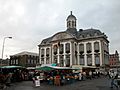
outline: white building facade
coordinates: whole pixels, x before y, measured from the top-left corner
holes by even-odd
[[[79,31],[77,31],[76,26],[76,20],[77,20],[75,16],[71,13],[67,18],[67,30],[63,31],[64,32],[59,32],[52,36],[46,39],[42,40],[42,42],[38,45],[39,47],[39,56],[40,64],[50,64],[55,63],[59,65],[60,66],[65,66],[70,67],[74,65],[91,66],[95,66],[100,67],[98,66],[108,65],[109,63],[109,42],[106,35],[99,30],[95,29],[88,29],[82,30],[84,29],[79,29]]]

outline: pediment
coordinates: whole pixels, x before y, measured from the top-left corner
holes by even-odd
[[[55,34],[52,39],[52,41],[61,40],[71,38],[73,38],[73,36],[65,32],[61,32],[56,34]]]

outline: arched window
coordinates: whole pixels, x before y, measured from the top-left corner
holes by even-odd
[[[92,50],[91,43],[87,43],[86,47],[87,51],[87,53],[91,53]]]
[[[44,49],[41,49],[41,57],[44,57]]]
[[[92,34],[87,34],[87,37],[90,37],[91,35]]]
[[[84,53],[84,44],[79,44],[79,53],[82,54]]]
[[[57,47],[59,46],[55,45],[54,44],[53,51],[56,56],[57,52]]]
[[[77,44],[75,42],[75,51],[77,51]]]
[[[94,48],[95,52],[99,52],[99,42],[95,42],[94,44]]]
[[[46,48],[46,56],[49,56],[50,52],[50,49],[48,48]]]
[[[75,28],[76,26],[76,20],[75,22]]]
[[[72,21],[72,28],[76,27],[75,26],[74,21]]]
[[[59,52],[61,54],[63,54],[64,48],[63,46],[65,45],[61,44],[60,43]]]
[[[65,45],[66,51],[66,53],[70,53],[70,43],[66,43]]]
[[[70,28],[71,24],[71,22],[69,20],[67,23],[67,27]]]
[[[69,22],[67,22],[67,28],[69,26]]]
[[[95,31],[94,36],[97,36],[99,34],[96,32]]]

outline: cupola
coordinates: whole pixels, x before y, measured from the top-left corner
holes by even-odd
[[[67,29],[76,28],[76,19],[77,21],[76,17],[72,14],[72,11],[71,11],[69,16],[67,18]]]

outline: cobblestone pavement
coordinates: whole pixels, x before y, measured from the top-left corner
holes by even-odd
[[[35,87],[32,82],[33,81],[27,81],[16,83],[14,83],[11,87],[7,87],[6,90],[116,90],[120,90],[120,89],[116,89],[115,87],[112,89],[109,87],[109,79],[105,78],[101,78],[97,79],[83,81],[78,81],[74,83],[62,86],[46,85],[48,84],[43,83],[42,82],[40,87]]]

